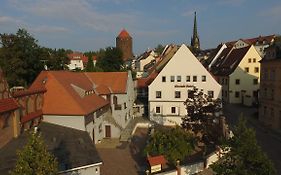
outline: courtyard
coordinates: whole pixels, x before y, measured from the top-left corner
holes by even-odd
[[[101,167],[101,174],[106,175],[134,175],[143,174],[148,167],[146,162],[145,156],[142,151],[144,148],[146,143],[148,132],[148,128],[137,128],[135,132],[132,137],[131,142],[119,142],[119,139],[105,139],[100,143],[96,145],[98,151],[103,161],[103,165]]]

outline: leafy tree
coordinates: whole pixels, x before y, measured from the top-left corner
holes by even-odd
[[[215,125],[214,120],[216,120],[216,113],[218,113],[222,110],[221,105],[221,100],[219,99],[214,99],[212,98],[208,95],[203,93],[203,90],[198,91],[198,88],[194,87],[193,88],[193,89],[188,91],[188,96],[189,96],[184,103],[186,107],[187,111],[187,116],[183,117],[182,120],[182,127],[186,130],[194,132],[196,134],[201,134],[202,138],[203,138],[205,143],[209,141],[213,137],[217,137],[215,136],[211,136],[215,133],[211,133],[216,126]]]
[[[40,49],[37,43],[37,40],[30,35],[25,29],[19,29],[16,34],[0,34],[0,40],[2,47],[0,51],[0,64],[6,76],[8,83],[12,86],[26,86],[33,82],[33,81],[41,70],[43,70],[43,65],[40,61],[38,56],[39,56]]]
[[[170,164],[175,165],[177,160],[183,161],[186,157],[186,156],[190,155],[195,148],[195,140],[192,135],[186,132],[179,127],[178,127],[170,129],[166,128],[159,129],[161,128],[156,129],[149,139],[148,143],[144,151],[145,154],[148,154],[153,156],[160,155],[164,155]]]
[[[9,174],[13,175],[53,175],[57,174],[58,170],[58,164],[56,160],[53,155],[52,155],[48,152],[43,140],[39,134],[34,133],[30,133],[29,136],[27,144],[25,145],[23,149],[17,152],[18,156],[18,159],[16,163],[15,169]]]
[[[113,47],[109,47],[105,49],[104,54],[101,49],[99,56],[98,54],[98,58],[96,66],[100,68],[104,71],[107,72],[120,71],[120,70],[122,67],[123,63],[122,56],[122,52],[120,49]]]
[[[217,162],[211,166],[212,168],[217,174],[222,175],[258,175],[256,174],[263,175],[272,175],[276,174],[276,170],[275,170],[271,161],[261,149],[256,140],[255,131],[251,128],[247,128],[245,118],[240,117],[238,124],[233,130],[234,136],[225,142],[223,146],[226,152],[224,156]]]
[[[158,53],[159,56],[163,51],[165,48],[163,45],[160,44],[159,43],[155,49],[155,52]]]
[[[95,67],[94,66],[93,60],[92,57],[88,57],[88,62],[86,68],[86,72],[93,72]]]
[[[73,51],[67,50],[61,48],[59,49],[49,49],[49,56],[47,62],[48,69],[53,70],[64,70],[68,69],[67,66],[68,62],[69,64],[69,59],[67,55]]]

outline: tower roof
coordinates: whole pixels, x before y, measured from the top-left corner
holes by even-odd
[[[119,33],[118,37],[121,38],[126,38],[131,37],[128,32],[124,29]]]

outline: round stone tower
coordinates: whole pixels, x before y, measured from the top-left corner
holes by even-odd
[[[116,47],[118,48],[122,51],[123,55],[122,59],[125,61],[127,61],[129,59],[133,58],[133,54],[132,47],[133,43],[132,42],[132,38],[129,34],[125,29],[123,29],[116,38]]]

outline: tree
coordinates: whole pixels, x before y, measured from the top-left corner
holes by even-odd
[[[108,72],[120,71],[120,70],[122,67],[123,63],[122,56],[122,52],[120,49],[113,47],[109,47],[105,49],[104,53],[102,52],[100,52],[99,56],[98,54],[98,58],[96,66],[102,69],[103,71]]]
[[[186,132],[179,127],[178,127],[170,129],[166,128],[159,129],[161,128],[156,129],[154,133],[151,136],[148,141],[148,143],[144,151],[145,153],[153,156],[160,155],[164,155],[165,157],[171,165],[176,165],[176,161],[178,160],[183,161],[186,157],[186,156],[190,155],[195,148],[195,140],[192,136],[192,135]]]
[[[94,66],[93,60],[92,57],[88,57],[88,62],[86,68],[86,72],[93,72],[95,67]]]
[[[40,49],[37,43],[37,40],[30,35],[25,29],[19,29],[16,34],[0,34],[0,40],[2,47],[0,51],[0,64],[6,76],[8,82],[10,86],[26,86],[32,83],[40,71],[43,70],[43,65],[40,61],[38,56],[39,56]]]
[[[23,149],[17,152],[18,157],[15,168],[11,173],[11,175],[43,175],[53,175],[57,174],[58,170],[58,164],[54,156],[49,153],[40,134],[36,133],[29,133],[27,144],[25,145]]]
[[[271,161],[261,149],[256,140],[255,131],[251,128],[246,127],[246,119],[240,116],[238,124],[233,130],[234,136],[228,140],[224,143],[223,147],[226,152],[224,156],[217,162],[211,166],[216,173],[220,175],[234,175],[232,174],[241,175],[257,175],[255,174],[264,175],[272,175],[276,174],[276,170],[275,170]]]
[[[182,127],[186,130],[191,131],[196,134],[200,134],[204,140],[205,143],[209,141],[213,138],[216,138],[216,136],[211,136],[215,133],[211,133],[216,126],[215,125],[214,120],[217,120],[216,115],[216,113],[218,113],[222,110],[221,105],[221,100],[219,99],[214,99],[210,97],[210,96],[203,93],[203,90],[198,91],[198,88],[194,87],[193,88],[193,89],[188,91],[188,97],[184,103],[186,107],[187,111],[187,116],[183,117],[182,120]]]
[[[160,44],[159,43],[155,49],[155,52],[158,53],[159,56],[163,51],[165,48],[163,45]]]

